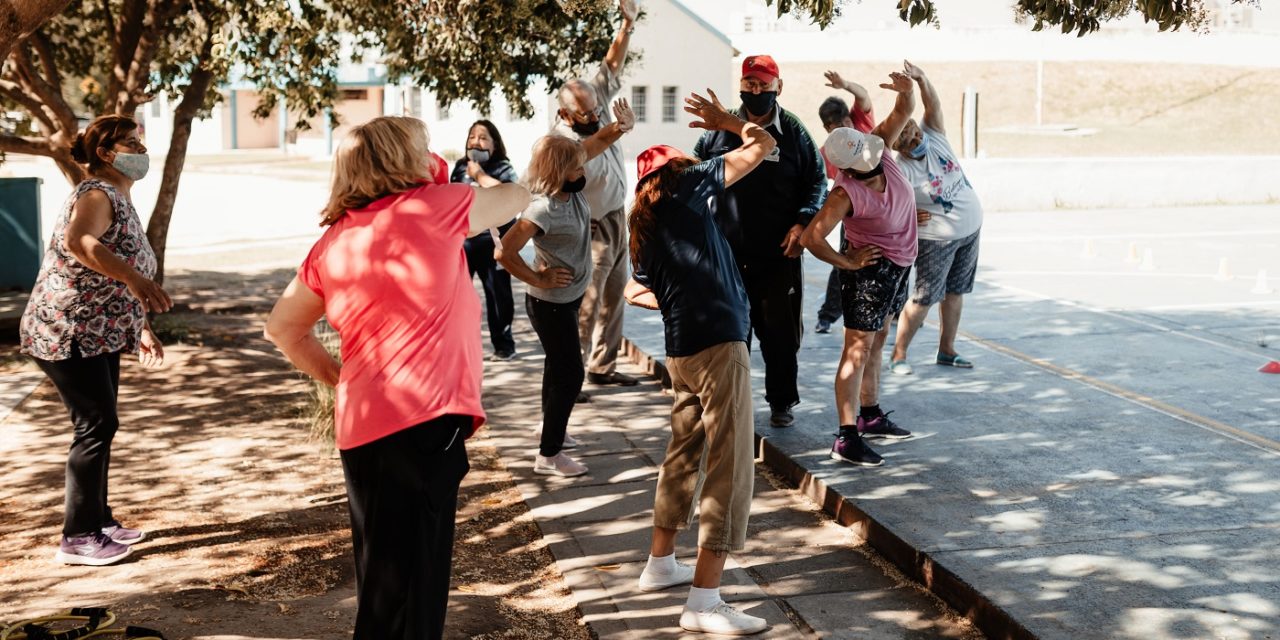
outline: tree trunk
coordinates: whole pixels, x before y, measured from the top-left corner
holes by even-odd
[[[18,2],[10,0],[0,0],[0,61],[6,59],[12,47],[47,21],[60,13],[70,4],[70,0],[25,0]]]
[[[157,257],[158,265],[155,280],[159,283],[163,283],[168,232],[181,176],[183,170],[194,118],[203,104],[214,79],[213,74],[202,64],[191,76],[191,84],[184,90],[182,99],[175,111],[172,135],[162,175],[159,193],[147,227],[147,237]],[[202,61],[208,61],[208,51],[206,47]]]

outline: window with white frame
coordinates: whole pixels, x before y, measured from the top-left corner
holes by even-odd
[[[642,123],[647,122],[647,86],[632,86],[631,105],[637,123]]]
[[[672,86],[663,86],[662,109],[662,121],[665,123],[676,123],[678,87]]]

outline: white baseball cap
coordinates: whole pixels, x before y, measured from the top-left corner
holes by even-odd
[[[885,145],[883,139],[873,134],[865,134],[853,128],[841,127],[832,131],[824,143],[823,150],[828,161],[839,169],[851,169],[863,173],[871,171],[880,164]]]

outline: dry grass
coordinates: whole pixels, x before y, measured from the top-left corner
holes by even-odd
[[[1275,154],[1280,147],[1280,117],[1271,106],[1280,93],[1280,70],[1221,66],[1113,63],[1045,63],[1043,122],[1098,129],[1095,136],[1065,137],[996,132],[1002,128],[1035,124],[1035,63],[1029,62],[936,63],[917,60],[929,75],[942,98],[948,135],[958,144],[961,131],[961,97],[967,85],[980,92],[979,145],[988,157],[1212,155]],[[824,134],[816,114],[819,103],[837,91],[824,86],[822,72],[831,66],[820,63],[786,64],[783,105],[800,116],[820,143]],[[884,118],[893,107],[892,94],[877,87],[895,67],[891,64],[839,64],[838,69],[846,78],[862,83],[870,89],[878,118]]]

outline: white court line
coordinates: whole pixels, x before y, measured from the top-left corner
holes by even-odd
[[[1047,270],[1040,271],[1034,270],[1008,270],[1000,269],[996,272],[1002,275],[1025,276],[1068,276],[1072,277],[1089,276],[1160,278],[1214,279],[1218,276],[1212,274],[1192,273],[1169,273],[1134,271],[1077,271],[1059,270],[1055,271]],[[1247,278],[1240,277],[1241,281]],[[1280,278],[1267,278],[1268,280]]]
[[[1269,358],[1267,354],[1257,352],[1229,344],[1215,341],[1202,336],[1173,328],[1149,321],[1131,317],[1112,311],[1091,306],[1078,302],[1056,298],[1018,287],[995,282],[985,278],[977,278],[983,284],[1038,299],[1053,302],[1085,311],[1121,320],[1152,329],[1190,339],[1242,356],[1246,356],[1255,364],[1261,359]]]
[[[994,242],[998,243],[1015,242],[1035,242],[1073,240],[1132,240],[1191,238],[1218,237],[1250,237],[1280,234],[1280,229],[1258,229],[1254,230],[1228,231],[1178,232],[1153,233],[1144,231],[1137,231],[1129,234],[1042,236],[982,236],[982,243]]]
[[[1136,311],[1171,311],[1194,310],[1237,309],[1246,308],[1280,306],[1280,300],[1260,300],[1255,301],[1228,303],[1212,303],[1177,305],[1171,305],[1144,307],[1133,309]]]

